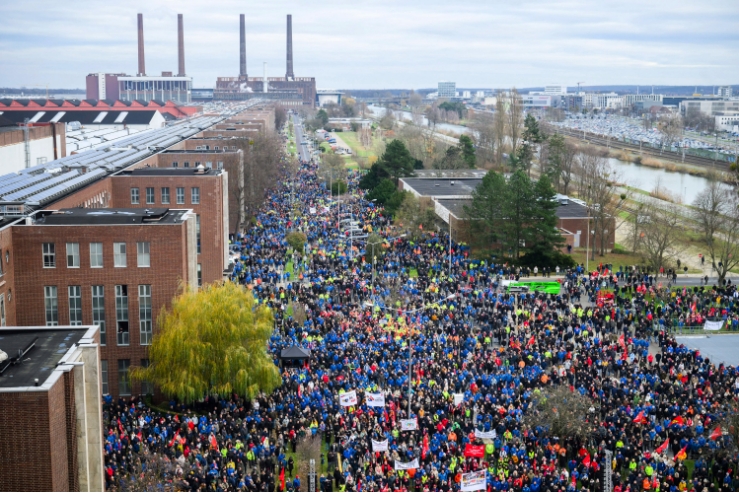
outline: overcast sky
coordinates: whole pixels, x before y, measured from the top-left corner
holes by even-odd
[[[561,1],[435,0],[413,1],[389,0],[256,1],[214,0],[209,1],[131,0],[124,2],[92,0],[62,1],[0,1],[0,87],[43,86],[58,88],[83,88],[85,75],[92,72],[123,72],[135,75],[137,67],[136,13],[144,14],[146,65],[148,75],[177,70],[177,13],[184,14],[187,75],[194,77],[194,87],[213,87],[217,76],[237,76],[239,67],[239,13],[246,13],[248,75],[261,76],[266,61],[268,76],[285,76],[285,15],[293,14],[294,71],[296,76],[316,76],[318,88],[429,88],[441,80],[454,80],[458,87],[528,87],[556,83],[568,85],[639,84],[702,85],[739,84],[739,0],[673,0],[669,3],[644,0],[567,0]]]

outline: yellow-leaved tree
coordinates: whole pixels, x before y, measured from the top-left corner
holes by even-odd
[[[149,351],[150,367],[132,369],[132,378],[153,382],[166,395],[187,403],[212,395],[227,396],[232,393],[252,398],[261,391],[269,393],[281,384],[280,374],[267,351],[267,345],[273,329],[273,317],[269,308],[258,304],[250,291],[237,284],[227,282],[221,285],[211,284],[195,292],[186,290],[174,299],[170,310],[163,309],[157,320],[158,330]]]

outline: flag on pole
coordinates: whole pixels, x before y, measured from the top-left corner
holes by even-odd
[[[640,411],[637,415],[633,420],[634,423],[641,424],[647,424],[648,420],[644,415],[644,411]]]
[[[669,445],[669,438],[670,437],[666,438],[662,445],[661,445],[654,451],[658,454],[663,454],[667,449]]]
[[[721,426],[717,426],[713,431],[710,436],[710,439],[715,441],[716,440],[722,436],[722,431]]]
[[[686,459],[687,455],[687,445],[681,449],[676,455],[676,459],[682,461]]]
[[[281,471],[279,477],[281,485],[281,491],[285,491],[285,468],[283,467],[282,466]]]

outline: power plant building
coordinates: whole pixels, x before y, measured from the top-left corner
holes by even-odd
[[[287,15],[286,70],[285,77],[266,77],[266,64],[263,77],[249,77],[247,73],[246,54],[245,16],[240,14],[240,69],[238,77],[218,77],[212,99],[219,100],[245,100],[254,97],[279,102],[282,106],[303,107],[301,106],[315,107],[317,91],[315,77],[295,77],[293,69],[292,26],[292,15]]]
[[[96,73],[89,74],[86,79],[86,99],[95,100],[101,99],[114,101],[119,100],[126,102],[172,101],[179,104],[191,104],[192,78],[187,76],[185,72],[183,15],[178,13],[178,71],[176,76],[171,72],[164,71],[159,75],[146,75],[145,63],[143,19],[143,14],[138,14],[138,70],[136,75]]]

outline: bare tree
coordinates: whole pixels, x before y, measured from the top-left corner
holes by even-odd
[[[475,117],[471,125],[474,130],[473,136],[476,144],[476,155],[479,165],[484,168],[489,167],[489,165],[495,163],[496,157],[496,139],[494,123],[494,116],[487,113],[478,113]]]
[[[588,204],[594,233],[592,243],[588,240],[592,247],[591,259],[594,259],[596,250],[602,257],[605,253],[609,233],[615,231],[618,210],[627,198],[625,194],[616,195],[614,185],[616,176],[608,161],[601,152],[593,148],[585,148],[577,156],[576,185],[578,189],[578,195]],[[586,234],[590,236],[591,232],[587,230]],[[597,239],[600,239],[600,245],[597,244]]]
[[[142,453],[134,455],[132,459],[135,472],[129,473],[123,467],[118,471],[124,471],[119,479],[119,487],[121,491],[190,491],[190,486],[194,487],[198,485],[188,485],[183,479],[190,469],[190,465],[184,458],[172,461],[168,456],[149,452],[146,448]]]
[[[300,491],[306,492],[310,490],[309,476],[310,470],[310,461],[312,458],[315,462],[315,470],[318,476],[320,476],[321,458],[321,439],[320,435],[313,436],[309,434],[300,440],[296,448],[296,454],[297,474],[300,478]],[[316,477],[316,489],[318,486],[318,477]]]
[[[434,225],[436,216],[434,210],[430,207],[424,207],[421,203],[418,198],[411,194],[406,194],[398,210],[396,218],[396,222],[402,225],[411,237],[418,237],[426,231],[432,230]]]
[[[288,166],[288,160],[285,155],[284,146],[279,136],[273,132],[263,132],[253,137],[234,140],[236,147],[242,150],[244,157],[244,171],[243,188],[236,192],[244,198],[242,202],[247,214],[253,216],[262,204],[269,190],[277,185],[280,177],[286,174]]]
[[[573,176],[573,171],[576,162],[576,158],[580,151],[579,147],[574,143],[566,139],[565,140],[565,149],[562,161],[560,179],[562,193],[567,195],[569,190],[569,186]]]
[[[344,159],[340,156],[333,153],[327,153],[322,155],[321,162],[319,166],[319,177],[323,179],[327,184],[341,180],[345,181],[347,177],[347,171]]]
[[[543,428],[547,430],[549,435],[558,437],[562,440],[572,438],[584,441],[591,437],[599,427],[600,406],[599,402],[570,389],[565,385],[549,388],[534,395],[532,405],[524,418],[524,423],[530,428]]]
[[[683,128],[682,120],[679,114],[667,114],[660,118],[658,125],[660,132],[660,147],[669,150],[673,143],[677,141],[682,134]]]
[[[693,204],[693,218],[698,223],[698,227],[709,254],[712,265],[718,274],[719,282],[723,282],[727,274],[739,265],[739,200],[733,190],[723,185],[715,175],[706,187],[697,197]]]
[[[506,138],[507,134],[506,127],[507,117],[506,108],[502,93],[499,92],[496,98],[496,105],[493,117],[493,131],[495,142],[494,148],[495,150],[495,163],[498,167],[503,165],[503,156],[506,144]]]
[[[674,204],[652,200],[646,203],[644,220],[639,223],[641,230],[640,248],[650,266],[655,270],[667,266],[669,261],[679,253],[679,241],[682,231],[684,220],[680,212],[680,207]]]
[[[509,96],[506,99],[507,107],[507,122],[508,136],[510,140],[511,155],[514,155],[518,147],[521,134],[523,130],[523,114],[524,112],[523,101],[515,87],[510,90]]]

